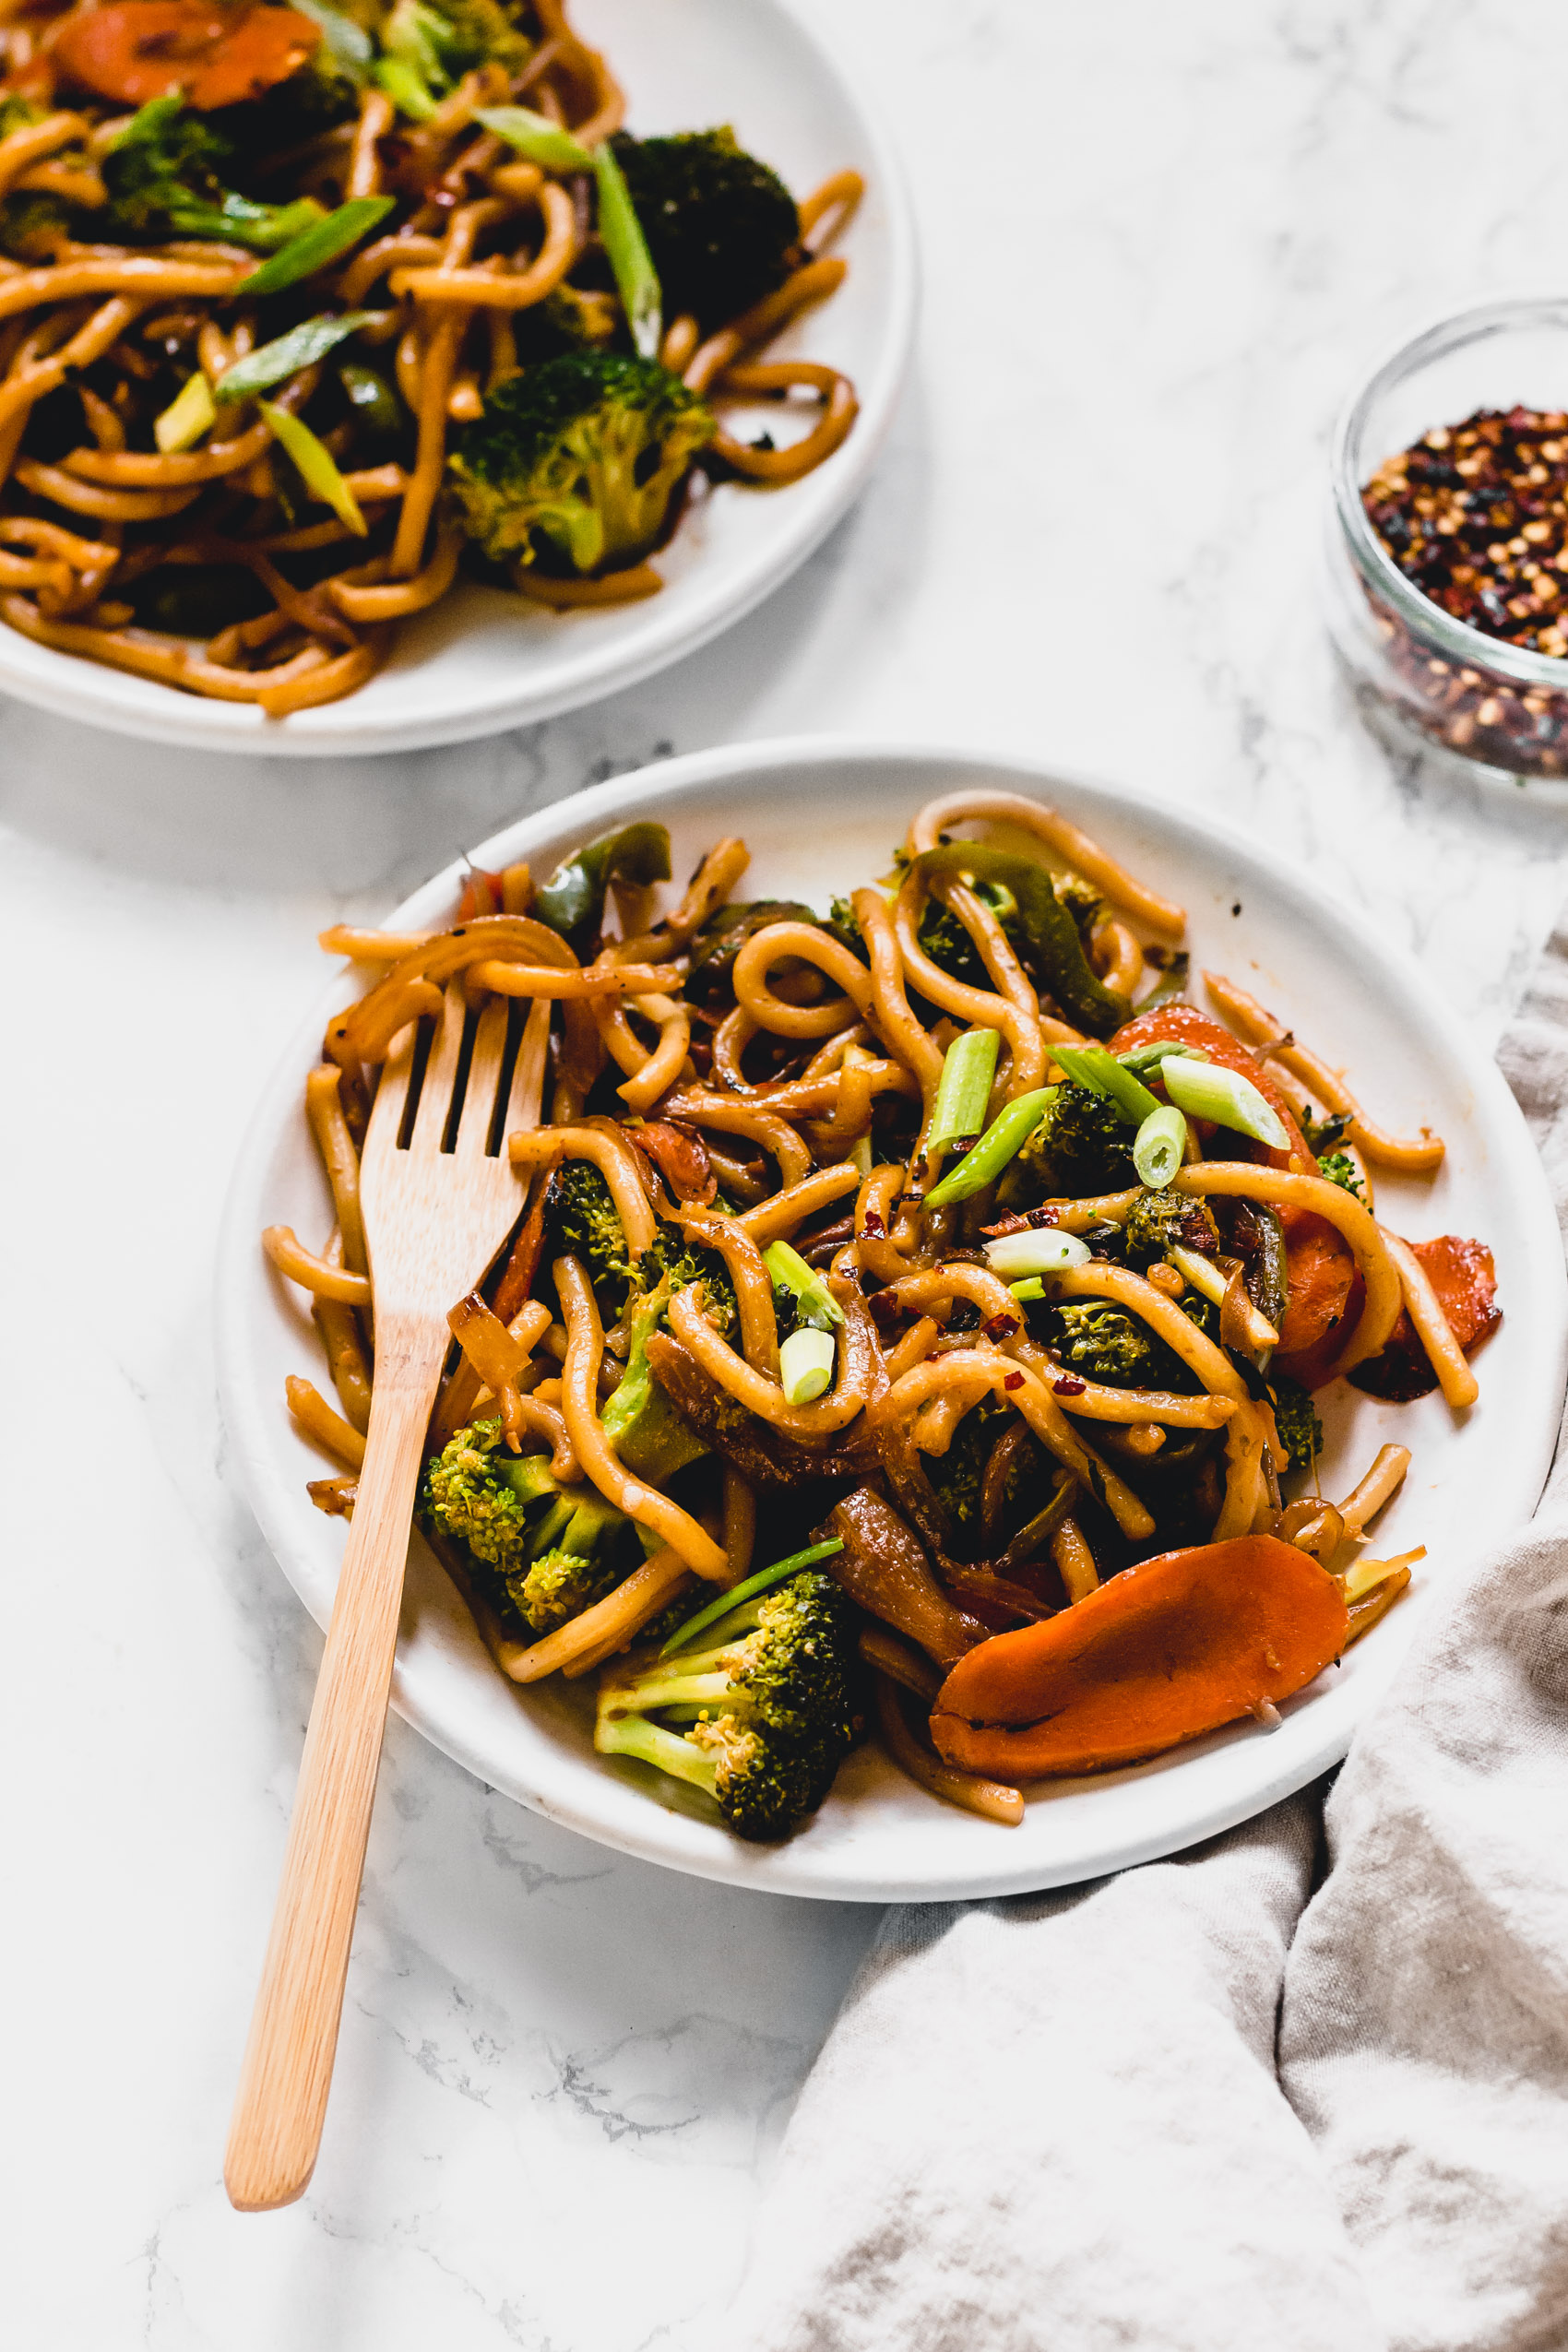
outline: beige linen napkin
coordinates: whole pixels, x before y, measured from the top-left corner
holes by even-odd
[[[721,2334],[726,2352],[1557,2352],[1568,2346],[1568,1455],[1562,1455],[1533,1526],[1484,1559],[1434,1614],[1324,1800],[1320,1788],[1181,1858],[1048,1896],[891,1910],[802,2097],[760,2216],[750,2271]],[[1501,1060],[1541,1148],[1562,1211],[1568,1199],[1568,928],[1555,937]]]

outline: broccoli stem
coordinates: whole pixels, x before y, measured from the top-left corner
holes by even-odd
[[[601,1714],[596,1726],[595,1745],[600,1753],[629,1755],[704,1790],[710,1798],[716,1794],[717,1766],[693,1742],[638,1716],[609,1716]]]

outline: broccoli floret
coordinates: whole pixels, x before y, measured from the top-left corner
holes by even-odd
[[[1207,1258],[1218,1254],[1220,1235],[1212,1214],[1204,1200],[1163,1190],[1145,1189],[1133,1205],[1123,1226],[1127,1261],[1141,1268],[1160,1261],[1171,1246],[1182,1246]]]
[[[626,568],[644,558],[659,540],[676,491],[697,453],[718,430],[712,410],[675,375],[655,362],[600,350],[570,351],[506,380],[487,398],[481,416],[457,432],[447,464],[466,529],[492,560],[578,574]]]
[[[0,199],[0,247],[9,257],[37,264],[52,260],[61,242],[73,236],[75,214],[57,196],[43,190],[20,190]]]
[[[520,69],[531,53],[531,43],[519,30],[511,13],[495,0],[398,0],[379,33],[382,53],[373,68],[374,78],[409,117],[427,121],[467,72],[490,62],[510,75]]]
[[[857,1657],[853,1609],[833,1578],[807,1571],[720,1621],[707,1649],[656,1662],[628,1678],[611,1673],[600,1693],[595,1742],[600,1752],[635,1756],[707,1792],[739,1835],[761,1841],[786,1837],[822,1802],[856,1733]],[[675,1730],[656,1718],[671,1711],[691,1722]]]
[[[548,1257],[569,1254],[577,1259],[588,1275],[604,1315],[612,1322],[621,1315],[636,1277],[622,1222],[606,1180],[590,1161],[568,1158],[552,1174],[544,1202]]]
[[[1308,1390],[1301,1384],[1284,1373],[1274,1373],[1268,1384],[1274,1409],[1277,1432],[1289,1457],[1289,1467],[1293,1470],[1309,1470],[1322,1451],[1324,1432]]]
[[[992,985],[985,965],[967,929],[953,910],[933,897],[926,900],[917,932],[917,942],[923,954],[944,972],[968,985],[989,989]],[[1005,935],[1014,939],[1017,910],[1013,895],[1002,887],[980,881],[975,885],[975,893],[997,918]]]
[[[323,208],[309,196],[282,206],[264,204],[235,192],[227,183],[234,162],[233,143],[201,114],[186,110],[176,93],[142,106],[102,160],[102,177],[110,197],[108,220],[118,232],[131,238],[211,237],[236,242],[261,252],[273,252],[325,214]]]
[[[707,1313],[721,1336],[729,1338],[739,1324],[738,1303],[725,1261],[718,1252],[688,1240],[678,1228],[661,1222],[639,1268],[643,1284],[650,1291],[668,1281],[667,1294],[695,1282],[705,1284]],[[775,1287],[776,1308],[782,1308],[783,1294]]]
[[[576,350],[600,349],[614,339],[620,316],[618,304],[609,293],[563,284],[540,303],[517,314],[514,333],[517,358],[527,366]]]
[[[1090,1300],[1053,1305],[1047,1310],[1049,1338],[1065,1369],[1096,1382],[1113,1386],[1186,1390],[1193,1383],[1181,1360],[1139,1320],[1113,1306]]]
[[[1041,1120],[1010,1168],[997,1198],[1005,1208],[1020,1207],[1047,1195],[1075,1197],[1124,1190],[1139,1182],[1132,1149],[1136,1131],[1108,1099],[1070,1080],[1057,1088]]]
[[[966,1414],[945,1453],[926,1458],[926,1473],[951,1523],[955,1556],[967,1560],[977,1558],[987,1549],[983,1535],[982,1500],[985,1471],[998,1437],[1017,1420],[1010,1405],[989,1397]],[[1019,1445],[1013,1454],[1004,1491],[1004,1524],[1016,1525],[1025,1514],[1019,1510],[1039,1481],[1039,1455],[1031,1443]]]
[[[665,317],[693,314],[705,335],[719,327],[782,284],[797,257],[800,232],[797,206],[777,173],[740,147],[731,130],[725,127],[640,141],[620,133],[612,141],[660,283]]]
[[[1320,1175],[1326,1181],[1344,1190],[1364,1204],[1365,1196],[1363,1182],[1355,1164],[1346,1153],[1337,1150],[1319,1157],[1317,1163]]]
[[[422,1520],[436,1532],[460,1544],[503,1609],[538,1635],[571,1620],[613,1587],[634,1563],[637,1549],[633,1523],[588,1487],[562,1489],[540,1455],[512,1456],[504,1446],[500,1420],[489,1420],[460,1430],[426,1467],[420,1504]]]
[[[1349,1114],[1329,1113],[1317,1121],[1306,1116],[1301,1123],[1302,1134],[1310,1148],[1316,1156],[1332,1151],[1338,1145],[1350,1124]]]

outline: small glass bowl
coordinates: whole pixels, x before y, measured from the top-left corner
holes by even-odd
[[[1383,460],[1414,445],[1433,427],[1456,425],[1480,409],[1568,412],[1568,298],[1501,301],[1443,320],[1400,348],[1380,366],[1341,415],[1332,451],[1333,514],[1328,554],[1330,633],[1360,691],[1421,738],[1514,779],[1568,778],[1568,660],[1520,649],[1455,619],[1421,593],[1402,573],[1378,537],[1362,504],[1362,489]]]

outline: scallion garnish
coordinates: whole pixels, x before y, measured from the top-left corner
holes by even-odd
[[[385,315],[364,310],[311,318],[239,360],[224,372],[214,389],[214,398],[220,403],[242,401],[279,383],[316,362],[366,324]]]
[[[824,1331],[844,1324],[843,1313],[820,1273],[810,1265],[786,1241],[777,1241],[763,1253],[764,1263],[775,1286],[789,1289],[797,1301],[800,1319]]]
[[[1162,1190],[1169,1186],[1181,1166],[1186,1147],[1187,1129],[1183,1112],[1170,1103],[1158,1107],[1144,1119],[1134,1145],[1133,1157],[1141,1182],[1151,1189]]]
[[[303,232],[231,290],[230,299],[274,294],[319,270],[354,246],[392,210],[395,199],[390,196],[351,198]]]
[[[368,528],[362,511],[329,451],[309,426],[274,403],[259,399],[257,406],[272,433],[294,464],[308,490],[334,511],[350,530],[359,536],[366,536]]]
[[[1218,1065],[1185,1059],[1167,1061],[1160,1075],[1172,1103],[1191,1116],[1206,1119],[1247,1135],[1276,1149],[1289,1149],[1289,1139],[1283,1123],[1258,1088],[1238,1072]]]
[[[754,1574],[722,1593],[678,1628],[663,1644],[659,1656],[663,1657],[686,1646],[696,1635],[771,1587],[845,1549],[841,1538],[830,1538],[813,1545]]]
[[[558,172],[588,172],[595,169],[594,156],[549,117],[519,105],[476,109],[473,116],[482,126],[507,142],[519,155],[547,170]]]
[[[1005,1106],[970,1151],[958,1161],[925,1196],[927,1207],[941,1206],[968,1198],[998,1177],[1035,1131],[1058,1089],[1047,1087],[1023,1095]]]
[[[1101,1044],[1078,1048],[1054,1045],[1050,1049],[1051,1056],[1070,1078],[1110,1101],[1132,1123],[1139,1125],[1158,1106],[1158,1099],[1140,1080]]]
[[[984,1246],[991,1269],[1007,1280],[1070,1269],[1088,1263],[1093,1254],[1082,1238],[1058,1229],[1036,1229],[992,1238]]]
[[[644,359],[657,359],[661,342],[661,291],[659,282],[624,179],[608,141],[594,149],[593,163],[597,180],[599,233],[611,266],[636,352]]]
[[[809,1325],[801,1325],[785,1339],[779,1348],[780,1378],[785,1398],[791,1407],[806,1405],[823,1395],[831,1384],[835,1364],[835,1343],[832,1334]]]
[[[1000,1037],[996,1029],[983,1026],[965,1032],[946,1050],[938,1084],[926,1145],[927,1154],[938,1152],[957,1139],[981,1135],[999,1051]]]
[[[198,371],[188,379],[173,401],[156,419],[153,430],[157,447],[164,456],[181,453],[192,447],[212,425],[216,415],[212,389],[204,372]]]

